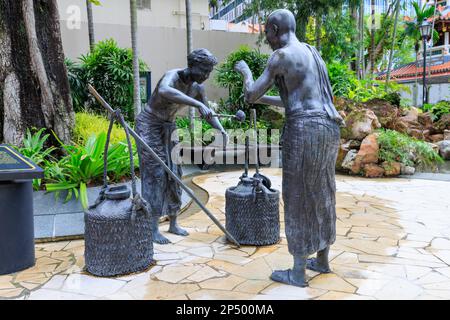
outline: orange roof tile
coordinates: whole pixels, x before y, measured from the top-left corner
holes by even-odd
[[[409,80],[413,80],[417,78],[421,78],[423,75],[423,66],[418,67],[413,63],[412,63],[396,69],[391,72],[391,79],[396,80],[394,79]],[[450,75],[450,61],[442,64],[429,67],[426,68],[427,75],[431,68],[431,73],[428,77],[438,77],[443,76]],[[377,77],[378,81],[386,78],[386,74],[384,73]]]

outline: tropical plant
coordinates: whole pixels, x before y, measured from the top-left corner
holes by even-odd
[[[75,115],[76,124],[73,130],[73,139],[76,144],[81,145],[85,144],[90,137],[101,132],[107,132],[109,127],[109,120],[101,116],[92,113],[86,112],[80,112]],[[118,124],[114,124],[112,129],[110,142],[113,144],[126,141],[126,137],[124,129]],[[135,143],[134,139],[132,139],[132,143]]]
[[[115,108],[119,108],[122,112],[128,121],[134,121],[133,96],[133,54],[131,49],[126,49],[120,48],[114,40],[110,39],[98,42],[93,50],[80,58],[84,75],[83,78],[88,83],[92,84],[103,97]],[[104,110],[100,105],[89,99],[88,104],[90,110],[103,114]],[[149,67],[141,60],[139,64],[140,71],[146,71]]]
[[[448,101],[439,101],[438,103],[434,104],[425,104],[423,108],[423,111],[428,112],[430,112],[433,121],[438,121],[443,115],[450,114],[450,102]]]
[[[409,136],[393,130],[381,129],[377,139],[380,146],[380,150],[379,154],[380,160],[390,163],[395,162],[399,162],[405,165],[412,166],[416,165],[423,166],[434,166],[438,163],[442,163],[444,161],[434,149],[426,142],[418,140]]]
[[[88,95],[86,87],[87,82],[85,78],[85,74],[84,69],[82,65],[66,57],[65,62],[67,71],[70,88],[73,106],[75,112],[83,111],[85,107],[85,103],[88,99]]]
[[[97,136],[93,135],[88,139],[84,145],[66,145],[61,142],[62,148],[68,153],[53,166],[47,177],[46,190],[49,192],[54,192],[56,197],[58,197],[62,191],[68,192],[65,201],[69,201],[74,196],[81,201],[83,208],[87,208],[88,203],[87,194],[87,186],[100,182],[103,176],[104,164],[104,150],[106,142],[106,133],[102,132]],[[112,180],[116,181],[125,176],[130,171],[129,154],[127,144],[121,142],[116,144],[110,145],[107,156],[108,164],[108,173]],[[135,157],[135,165],[138,165],[137,157]]]
[[[23,143],[23,147],[17,148],[19,152],[39,166],[43,166],[45,168],[45,164],[49,162],[49,159],[53,159],[52,155],[57,149],[53,147],[46,148],[45,146],[47,141],[50,136],[49,134],[44,134],[46,130],[45,128],[40,129],[33,134],[28,127],[26,133]],[[32,183],[35,190],[39,190],[41,183],[41,179],[34,179]]]
[[[264,71],[269,55],[263,54],[255,49],[251,49],[247,46],[241,46],[238,50],[231,53],[222,64],[218,67],[216,75],[216,83],[220,86],[228,89],[229,95],[228,101],[226,103],[227,109],[234,113],[240,109],[247,113],[245,114],[250,114],[250,106],[244,101],[243,81],[242,76],[233,69],[237,61],[243,60],[248,64],[250,69],[252,72],[255,79],[259,77]],[[267,106],[257,105],[258,115]],[[270,94],[277,94],[273,90]]]

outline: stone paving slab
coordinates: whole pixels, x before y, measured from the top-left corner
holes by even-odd
[[[114,278],[96,278],[84,272],[84,240],[66,241],[36,245],[36,267],[11,275],[0,276],[0,299],[168,299],[209,299],[284,300],[317,299],[323,300],[424,299],[450,299],[450,182],[409,179],[385,179],[369,180],[357,177],[337,176],[337,240],[330,250],[332,273],[321,275],[307,270],[310,283],[309,288],[298,288],[272,282],[269,277],[273,269],[286,268],[292,266],[292,256],[288,253],[286,238],[282,230],[280,243],[263,247],[245,246],[238,249],[226,242],[223,235],[203,213],[199,212],[180,219],[180,224],[190,232],[190,237],[181,237],[165,233],[173,243],[168,245],[155,245],[156,265],[145,272]],[[236,184],[241,171],[220,173],[211,173],[194,178],[194,182],[210,192],[208,206],[220,221],[224,222],[224,193],[226,188]],[[281,188],[281,171],[277,169],[264,169],[264,173],[270,177],[275,188]],[[166,223],[161,228],[167,231]]]

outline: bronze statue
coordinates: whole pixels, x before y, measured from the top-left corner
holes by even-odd
[[[316,49],[298,40],[295,34],[296,26],[295,18],[291,12],[283,9],[273,12],[268,18],[265,32],[267,41],[274,51],[269,60],[266,68],[260,78],[255,81],[247,64],[241,60],[234,68],[244,76],[245,98],[248,103],[262,103],[285,108],[286,118],[283,136],[283,180],[282,187],[285,210],[285,228],[289,251],[294,257],[294,265],[292,269],[274,271],[270,278],[275,281],[302,287],[307,286],[305,279],[305,267],[321,273],[329,273],[328,252],[336,237],[335,182],[335,165],[340,139],[339,126],[343,121],[333,105],[332,91],[325,64]],[[279,89],[280,97],[271,97],[263,95],[274,85]],[[308,256],[317,252],[317,258],[308,259]]]
[[[171,141],[171,135],[176,128],[175,115],[183,106],[192,106],[198,109],[203,118],[207,120],[214,128],[220,130],[223,135],[225,132],[214,112],[207,105],[207,100],[204,87],[202,83],[207,80],[213,68],[217,64],[217,60],[207,49],[196,49],[188,57],[188,67],[184,69],[175,69],[169,71],[161,78],[154,91],[148,104],[136,119],[136,131],[142,138],[175,173],[182,177],[182,168],[171,160],[171,151],[178,141]],[[159,232],[159,218],[165,215],[169,216],[170,223],[169,232],[183,236],[189,235],[187,231],[179,227],[176,218],[181,206],[181,188],[175,181],[171,179],[158,162],[154,160],[146,150],[138,147],[139,155],[142,186],[142,195],[151,207],[152,217],[153,241],[160,244],[166,244],[171,242]]]

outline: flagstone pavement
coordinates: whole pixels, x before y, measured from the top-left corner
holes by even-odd
[[[116,278],[97,278],[84,272],[84,240],[67,241],[36,245],[36,267],[11,275],[0,276],[0,299],[261,299],[265,300],[284,299],[450,299],[450,182],[440,181],[397,179],[382,179],[370,180],[357,177],[337,176],[337,239],[331,250],[331,266],[334,273],[322,275],[307,271],[310,280],[308,288],[299,288],[275,283],[268,279],[273,269],[290,268],[293,257],[288,253],[283,227],[281,243],[264,247],[244,246],[238,249],[225,242],[222,233],[202,211],[180,218],[180,224],[188,229],[190,236],[182,237],[166,234],[174,243],[167,245],[155,245],[155,265],[145,272]],[[241,172],[203,174],[194,178],[194,183],[209,192],[208,208],[224,223],[224,194],[227,187],[235,185]],[[264,173],[270,177],[275,188],[281,189],[281,169],[265,169]]]

